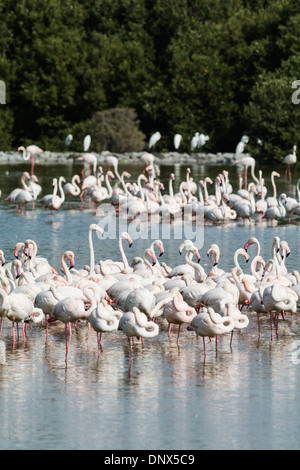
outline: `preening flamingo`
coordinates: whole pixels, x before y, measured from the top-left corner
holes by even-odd
[[[232,317],[228,316],[223,316],[215,312],[213,308],[209,307],[201,310],[198,315],[193,318],[189,326],[187,327],[188,331],[194,331],[198,336],[202,336],[203,338],[204,357],[206,357],[205,337],[216,338],[216,348],[218,341],[218,336],[223,335],[227,333],[232,331],[234,327],[234,321]]]
[[[149,320],[147,316],[136,307],[132,307],[132,311],[125,312],[122,316],[119,321],[119,328],[125,333],[128,338],[130,353],[131,364],[133,359],[132,354],[132,337],[143,338],[153,338],[159,334],[159,326],[154,322]]]

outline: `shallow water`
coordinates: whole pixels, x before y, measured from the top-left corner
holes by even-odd
[[[299,449],[300,366],[296,349],[299,339],[299,321],[296,315],[280,322],[278,339],[270,340],[270,325],[267,317],[262,321],[260,339],[258,335],[256,314],[249,312],[250,324],[244,332],[234,334],[233,347],[229,347],[230,336],[221,337],[217,349],[214,341],[206,343],[207,356],[204,361],[202,340],[182,327],[179,348],[176,343],[177,327],[172,328],[170,341],[167,335],[167,324],[159,318],[160,334],[155,338],[144,341],[144,347],[136,341],[133,350],[133,362],[131,366],[127,339],[121,331],[103,335],[101,355],[99,359],[95,332],[82,323],[73,330],[67,360],[65,354],[65,331],[63,325],[50,324],[47,338],[44,325],[31,325],[25,344],[21,333],[13,344],[11,324],[5,321],[0,342],[0,390],[1,396],[0,419],[0,449],[118,449],[185,450],[208,449]],[[77,268],[89,263],[88,228],[90,224],[98,221],[95,211],[88,208],[88,201],[80,211],[80,201],[74,201],[71,210],[65,202],[63,210],[55,213],[52,223],[49,212],[37,206],[26,215],[17,214],[14,206],[3,204],[3,198],[15,185],[24,166],[1,166],[0,183],[2,197],[0,201],[1,219],[1,247],[4,251],[7,263],[13,259],[12,252],[16,242],[31,238],[36,239],[39,255],[47,257],[54,267],[59,270],[61,254],[68,248],[74,251]],[[271,255],[271,244],[275,234],[288,242],[292,252],[287,261],[288,270],[299,269],[299,222],[294,219],[292,224],[280,224],[275,229],[264,225],[242,226],[234,222],[227,225],[205,227],[203,245],[200,250],[201,262],[206,272],[209,268],[205,254],[211,243],[217,243],[221,249],[220,268],[227,269],[233,266],[233,253],[253,234],[261,241],[262,254],[267,260]],[[69,180],[81,167],[71,166],[35,167],[45,193],[51,192],[52,177],[62,174]],[[120,258],[117,240],[95,238],[93,240],[95,259]],[[179,240],[164,240],[165,252],[161,260],[172,266],[183,262],[178,252]],[[149,245],[149,239],[136,239],[131,248],[123,244],[129,262],[135,256],[140,256]],[[220,171],[220,167],[199,168],[191,168],[196,181],[208,173],[212,178]],[[178,180],[185,177],[185,167],[162,167],[162,178],[166,184],[169,173],[175,170]],[[295,185],[289,186],[282,181],[278,189],[295,195]],[[229,168],[229,175],[235,182],[237,172],[235,168]],[[250,271],[249,265],[241,263],[245,273]],[[133,177],[141,170],[130,167]],[[249,255],[254,256],[254,247],[249,247]]]

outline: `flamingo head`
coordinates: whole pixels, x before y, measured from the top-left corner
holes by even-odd
[[[122,238],[127,240],[129,244],[129,247],[131,247],[133,243],[133,241],[129,234],[126,232],[122,232],[121,237]]]
[[[67,251],[66,254],[66,256],[70,262],[70,264],[69,269],[71,270],[75,265],[74,253],[71,251]]]

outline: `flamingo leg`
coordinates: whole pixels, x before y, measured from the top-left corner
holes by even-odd
[[[131,339],[129,336],[128,340],[129,342],[130,358],[130,362],[132,365],[133,360],[132,351]]]
[[[0,336],[1,338],[3,323],[3,317],[1,318],[0,331]]]
[[[234,330],[232,330],[231,335],[230,345],[230,349],[232,349],[232,348],[233,334]]]
[[[66,348],[66,356],[68,353],[68,349],[69,351],[68,346],[68,323],[66,323],[65,326],[65,332]]]
[[[13,337],[13,343],[15,343],[15,331],[14,322],[12,322]]]
[[[275,322],[276,334],[278,338],[278,334],[279,318],[279,313],[276,313],[275,315],[274,324]]]
[[[274,313],[270,312],[270,319],[271,333],[271,341],[273,341],[273,331],[272,322],[273,314]]]
[[[204,354],[204,358],[206,358],[206,350],[205,341],[205,337],[203,337],[203,342]]]
[[[168,332],[168,337],[170,340],[171,323],[169,323]]]
[[[245,188],[247,191],[247,174],[248,168],[246,165],[245,172]]]
[[[178,329],[177,342],[177,346],[179,346],[179,340],[180,332],[181,324],[180,324]]]
[[[100,356],[101,350],[101,345],[102,333],[98,332],[97,333],[98,349],[98,357]]]
[[[258,312],[257,314],[258,328],[259,336],[259,338],[261,334],[260,331],[260,318]]]

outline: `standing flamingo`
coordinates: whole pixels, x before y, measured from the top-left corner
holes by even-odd
[[[80,194],[80,187],[78,186],[80,182],[80,178],[79,175],[75,174],[76,175],[73,175],[71,182],[68,182],[64,184],[63,189],[65,196],[69,196],[69,207],[71,207],[71,201],[72,197],[77,196]]]
[[[159,334],[159,326],[154,322],[149,320],[147,316],[136,307],[132,307],[132,311],[125,312],[122,316],[119,321],[119,328],[128,336],[131,364],[133,359],[132,354],[132,337],[143,338],[153,338]]]
[[[250,156],[245,156],[235,162],[242,165],[243,165],[245,169],[245,173],[244,180],[245,184],[245,188],[246,190],[248,186],[247,179],[247,172],[249,167],[250,167],[251,173],[251,175],[256,184],[259,184],[259,180],[258,179],[255,175],[254,173],[256,164],[256,162],[254,158]]]
[[[297,149],[296,145],[294,145],[292,154],[288,154],[288,155],[284,157],[283,163],[287,165],[287,167],[285,171],[285,180],[287,176],[287,172],[289,175],[289,180],[291,183],[291,168],[290,170],[291,165],[292,165],[296,164],[297,160],[296,153],[296,149]]]
[[[163,312],[163,316],[169,324],[168,332],[168,336],[170,339],[171,324],[178,324],[177,344],[179,347],[179,343],[180,329],[183,323],[189,324],[192,320],[197,314],[196,310],[184,301],[182,296],[179,291],[165,306]]]
[[[205,337],[216,338],[216,349],[218,342],[218,336],[225,334],[232,331],[234,327],[234,321],[232,317],[228,316],[223,316],[215,312],[213,308],[209,307],[201,310],[192,320],[189,326],[187,327],[188,331],[194,331],[198,336],[202,336],[203,338],[204,357],[206,357]]]
[[[100,356],[102,333],[105,332],[110,332],[118,330],[119,326],[119,321],[123,314],[123,312],[110,306],[106,299],[102,299],[97,305],[91,312],[89,318],[89,322],[91,326],[97,333],[98,352]]]
[[[46,209],[50,209],[51,213],[51,219],[53,222],[53,210],[54,210],[58,211],[65,199],[65,194],[62,187],[62,182],[66,182],[65,178],[61,176],[58,182],[57,178],[53,178],[53,193],[51,194],[46,195],[41,199],[38,202],[42,203]],[[60,192],[60,196],[57,195],[58,189],[59,187]]]
[[[52,313],[53,318],[60,321],[65,324],[66,353],[67,356],[68,352],[68,325],[70,330],[71,323],[75,323],[80,320],[87,320],[97,304],[97,291],[93,283],[87,283],[83,290],[83,294],[87,298],[85,299],[71,295],[72,296],[62,297],[52,285],[50,289],[52,293],[57,300],[57,302],[54,307]],[[87,303],[89,306],[87,309]]]
[[[41,148],[35,145],[30,145],[25,148],[26,147],[22,146],[18,147],[18,151],[22,151],[24,160],[29,160],[31,157],[31,175],[35,174],[34,173],[34,156],[39,153],[42,153],[43,151]]]

